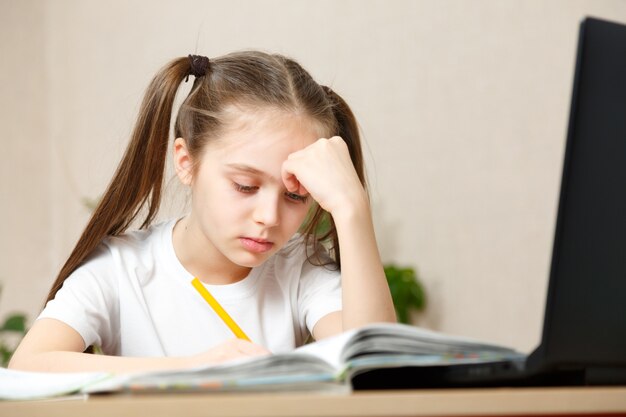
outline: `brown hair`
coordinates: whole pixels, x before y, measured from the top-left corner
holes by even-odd
[[[197,76],[188,96],[181,105],[174,126],[175,137],[185,138],[192,158],[197,159],[209,139],[217,137],[224,125],[222,116],[226,106],[233,105],[264,107],[270,106],[287,111],[297,111],[306,114],[329,134],[341,136],[348,146],[353,164],[364,187],[366,187],[359,133],[355,117],[345,101],[328,87],[321,86],[313,80],[309,73],[293,60],[285,56],[253,51],[242,51],[210,60],[206,75]],[[197,74],[190,56],[172,60],[156,74],[146,91],[128,147],[112,179],[72,252],[60,271],[48,295],[48,300],[53,299],[67,277],[84,262],[105,237],[122,234],[135,220],[141,221],[140,228],[147,228],[156,216],[160,205],[173,106],[178,88],[190,74]],[[315,249],[326,246],[336,264],[340,267],[340,254],[336,229],[330,215],[315,204],[300,230]]]

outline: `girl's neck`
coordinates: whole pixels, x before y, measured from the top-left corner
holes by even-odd
[[[174,227],[172,239],[175,253],[179,261],[187,271],[204,283],[218,285],[231,284],[239,281],[247,277],[251,269],[234,264],[220,252],[213,245],[194,224],[189,215],[179,220]]]

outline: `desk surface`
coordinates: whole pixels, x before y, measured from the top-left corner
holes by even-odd
[[[271,417],[292,416],[446,416],[565,415],[626,415],[626,387],[578,387],[574,388],[518,388],[425,390],[381,391],[365,391],[346,394],[286,393],[260,394],[214,394],[118,395],[31,402],[0,402],[0,416],[6,417],[19,416],[99,417],[126,416],[154,417],[239,416]]]

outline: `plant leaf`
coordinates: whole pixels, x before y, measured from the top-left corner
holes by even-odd
[[[408,267],[399,267],[393,264],[385,264],[384,269],[396,312],[397,318],[399,322],[409,324],[410,322],[410,310],[420,311],[424,309],[425,303],[425,296],[423,288],[417,276],[415,269]]]
[[[12,331],[24,333],[26,330],[26,316],[23,314],[13,314],[7,318],[3,325],[0,329],[0,331]]]

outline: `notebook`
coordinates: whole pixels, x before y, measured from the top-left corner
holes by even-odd
[[[626,384],[626,25],[586,16],[579,25],[578,45],[558,208],[541,342],[531,354],[518,360],[439,367],[409,367],[381,370],[385,375],[371,372],[353,380],[354,389],[445,387],[590,385]],[[389,381],[397,381],[390,387]]]

